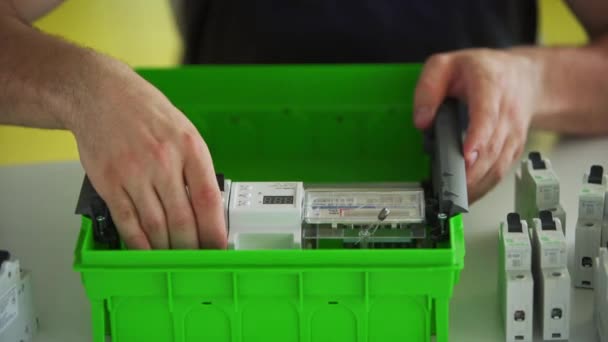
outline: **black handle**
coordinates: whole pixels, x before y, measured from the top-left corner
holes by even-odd
[[[449,98],[444,101],[437,111],[432,129],[427,132],[427,138],[430,142],[432,161],[432,184],[434,195],[438,200],[440,212],[451,216],[461,213],[468,212],[468,197],[466,181],[466,173],[463,149],[462,138],[468,116],[466,107],[457,100]]]

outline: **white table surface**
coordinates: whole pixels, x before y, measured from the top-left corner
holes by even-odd
[[[72,270],[73,254],[79,226],[79,217],[72,215],[84,172],[76,161],[59,163],[0,167],[0,249],[8,249],[20,260],[23,267],[33,272],[34,294],[40,321],[40,330],[35,342],[79,342],[91,340],[90,308],[81,285],[79,275]],[[512,173],[489,194],[471,208],[471,213],[465,217],[466,254],[465,267],[451,303],[450,332],[451,341],[475,342],[504,341],[497,294],[497,230],[499,222],[514,206],[514,177]],[[563,140],[548,154],[561,180],[562,203],[567,213],[567,235],[570,263],[573,257],[574,245],[573,225],[576,221],[578,200],[577,195],[580,188],[582,173],[595,163],[608,166],[608,138],[587,140]],[[592,319],[593,305],[593,293],[589,290],[573,289],[573,306],[570,341],[583,342],[598,340]]]

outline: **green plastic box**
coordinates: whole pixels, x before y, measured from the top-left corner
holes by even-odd
[[[450,219],[448,242],[434,249],[387,249],[349,250],[345,249],[249,251],[199,250],[144,251],[108,250],[94,241],[90,221],[84,217],[75,254],[75,269],[79,272],[92,307],[93,341],[102,342],[109,334],[114,342],[158,341],[269,342],[343,342],[431,341],[433,334],[438,342],[448,341],[449,302],[463,266],[465,252],[462,220],[460,214]],[[420,181],[429,176],[429,161],[423,152],[422,135],[413,126],[411,115],[413,90],[420,71],[420,65],[377,65],[201,66],[162,70],[140,70],[140,74],[162,90],[171,101],[188,116],[200,131],[211,149],[216,170],[237,181],[369,182]]]

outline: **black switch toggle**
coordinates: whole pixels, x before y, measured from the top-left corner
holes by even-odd
[[[507,216],[508,233],[523,233],[523,227],[521,223],[521,219],[519,214],[517,213],[509,213]]]
[[[602,184],[603,174],[603,167],[599,165],[592,165],[590,171],[588,178],[588,183],[593,184],[597,184],[601,185]]]
[[[219,188],[221,192],[224,192],[225,178],[223,174],[221,173],[216,173],[216,179],[218,183]]]
[[[4,250],[0,250],[0,268],[4,262],[10,260],[10,253],[8,251]]]
[[[539,216],[539,217],[541,221],[541,226],[542,230],[557,230],[557,228],[551,212],[547,210],[540,211]]]
[[[542,169],[546,169],[546,165],[544,161],[543,161],[540,153],[536,151],[533,151],[529,153],[528,158],[532,163],[533,169],[536,170]]]

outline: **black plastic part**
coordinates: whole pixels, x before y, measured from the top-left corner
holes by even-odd
[[[104,202],[103,206],[99,206],[97,210],[94,211],[98,214],[92,218],[93,224],[93,229],[94,237],[95,241],[102,243],[108,244],[109,247],[113,249],[118,249],[120,246],[120,239],[116,227],[113,222],[111,215],[108,209]]]
[[[432,126],[424,132],[424,151],[430,155],[430,176],[428,180],[421,182],[425,192],[426,205],[425,210],[426,223],[429,228],[430,244],[432,249],[440,242],[449,241],[449,218],[459,214],[468,212],[468,196],[466,184],[466,171],[463,150],[463,134],[469,125],[468,110],[465,104],[453,98],[446,98],[438,109]],[[438,220],[439,213],[447,216],[445,220]]]
[[[587,256],[582,258],[582,267],[587,268],[592,268],[593,266],[593,259],[590,257]]]
[[[5,250],[0,250],[0,268],[4,262],[10,260],[10,256],[11,257],[9,252]]]
[[[561,319],[563,317],[563,313],[562,309],[558,308],[553,308],[551,311],[551,318],[555,320],[557,319]]]
[[[104,201],[94,188],[86,175],[85,175],[75,214],[80,214],[89,217],[92,221],[94,240],[99,243],[106,244],[112,249],[118,249],[120,246],[120,239],[116,227],[113,222],[109,209]]]
[[[218,183],[219,188],[221,192],[224,192],[225,178],[223,174],[222,173],[218,173],[217,175],[216,173],[216,179]]]
[[[432,183],[428,181],[421,182],[425,193],[425,219],[426,225],[430,228],[429,232],[430,240],[433,244],[433,248],[435,247],[436,243],[449,240],[449,234],[442,234],[441,225],[438,218],[439,209],[438,200],[434,196],[433,188]]]
[[[539,212],[539,217],[541,222],[541,226],[542,230],[557,230],[557,228],[551,212],[547,210],[544,210]]]
[[[523,227],[521,223],[521,219],[519,214],[517,213],[509,213],[507,216],[508,233],[523,233]]]
[[[444,213],[450,217],[462,213],[468,212],[468,197],[466,183],[466,171],[462,143],[463,133],[468,123],[468,111],[466,105],[453,98],[446,98],[437,111],[435,120],[431,128],[425,132],[424,148],[431,156],[431,175],[432,195],[438,200],[439,212]]]
[[[588,178],[588,183],[601,185],[602,184],[603,176],[603,167],[599,165],[592,165],[590,171]]]
[[[529,152],[528,159],[532,162],[532,166],[534,170],[546,169],[546,165],[544,161],[543,161],[540,153],[536,151]]]

